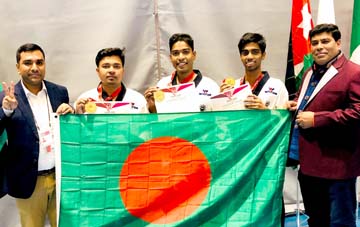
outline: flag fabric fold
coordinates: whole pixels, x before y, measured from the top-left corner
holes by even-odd
[[[349,59],[358,64],[360,64],[360,0],[354,0],[353,14],[352,23],[352,30],[351,37],[350,50],[351,58]]]
[[[289,41],[288,60],[287,68],[285,78],[285,84],[287,88],[289,93],[290,99],[293,99],[299,87],[304,73],[306,69],[310,67],[313,61],[310,51],[309,38],[309,32],[313,27],[313,23],[311,13],[310,0],[293,0],[292,7],[292,13],[290,35]]]
[[[282,205],[282,192],[290,125],[290,113],[285,110],[270,110],[262,111],[234,111],[191,113],[115,115],[68,115],[60,117],[61,181],[60,226],[213,226],[259,226],[280,227],[280,220]]]
[[[316,23],[319,24],[328,23],[335,24],[335,16],[334,1],[332,0],[319,0],[318,9],[317,19]]]

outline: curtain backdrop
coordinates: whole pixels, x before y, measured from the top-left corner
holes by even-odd
[[[155,84],[160,77],[171,73],[173,69],[169,60],[168,40],[172,33],[183,32],[191,34],[195,41],[195,49],[198,55],[194,66],[201,70],[203,74],[213,78],[218,84],[226,76],[240,77],[243,73],[243,68],[239,58],[237,44],[242,34],[246,32],[258,32],[263,34],[267,40],[267,56],[263,64],[263,69],[269,71],[270,75],[284,80],[285,75],[292,3],[288,0],[279,0],[275,1],[261,0],[248,1],[242,0],[194,0],[173,1],[169,0],[112,0],[100,1],[72,0],[52,1],[40,0],[36,1],[28,0],[20,1],[0,0],[0,50],[0,81],[19,80],[15,66],[15,52],[18,47],[27,42],[33,42],[38,44],[45,50],[47,63],[47,79],[64,85],[68,87],[72,102],[76,99],[80,93],[96,86],[98,82],[98,78],[95,72],[95,57],[99,49],[107,47],[126,47],[125,81],[126,85],[142,92],[148,87]],[[343,34],[343,50],[348,56],[351,25],[353,1],[345,1],[335,0],[335,6],[337,17],[337,22]],[[312,0],[311,5],[314,18],[317,13],[318,0]]]
[[[45,50],[47,63],[46,79],[67,86],[69,90],[71,101],[75,101],[79,94],[96,86],[99,81],[95,72],[95,56],[100,49],[107,47],[126,47],[125,82],[127,86],[143,92],[147,87],[154,85],[160,77],[171,73],[173,69],[169,60],[168,38],[174,33],[183,32],[191,34],[194,39],[197,56],[195,67],[219,83],[226,76],[238,77],[243,75],[243,68],[239,58],[237,43],[244,32],[258,32],[263,34],[267,40],[267,55],[262,68],[269,71],[270,75],[284,80],[286,68],[292,1],[288,0],[254,0],[250,1],[240,0],[181,0],[115,0],[97,1],[75,0],[26,0],[20,1],[0,0],[0,81],[18,81],[19,77],[16,70],[15,52],[20,45],[29,42],[37,43]],[[347,57],[349,53],[353,4],[353,0],[334,0],[336,19],[342,33],[342,48]],[[19,226],[18,215],[12,198],[6,197],[0,200],[0,214],[1,226]],[[318,0],[311,0],[313,19],[317,16]],[[286,202],[294,201],[296,194],[295,190],[286,194]],[[293,177],[292,187],[297,179]]]

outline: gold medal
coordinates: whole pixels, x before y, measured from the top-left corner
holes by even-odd
[[[160,102],[164,100],[165,96],[163,91],[159,90],[155,92],[154,93],[154,97],[155,101]]]
[[[85,112],[88,113],[95,113],[97,108],[96,104],[93,102],[87,102],[85,105]]]
[[[224,83],[233,87],[234,85],[235,87],[235,79],[231,77],[229,77],[225,79],[224,82]]]

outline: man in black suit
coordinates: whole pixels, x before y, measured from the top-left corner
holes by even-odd
[[[4,91],[0,94],[0,134],[6,129],[8,140],[7,146],[2,157],[2,163],[4,163],[4,178],[2,190],[11,196],[16,197],[16,202],[20,215],[21,223],[23,227],[35,227],[44,226],[44,221],[48,214],[51,226],[56,226],[55,166],[54,145],[51,122],[51,115],[55,110],[57,114],[74,113],[73,109],[69,104],[68,90],[64,87],[44,80],[45,74],[45,55],[40,46],[31,43],[20,46],[16,54],[17,63],[16,66],[21,79],[15,86],[13,82],[9,85],[3,82],[3,87]]]

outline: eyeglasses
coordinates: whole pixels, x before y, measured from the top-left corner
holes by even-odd
[[[185,48],[187,49],[177,50],[173,50],[170,52],[172,56],[176,57],[180,55],[181,52],[183,55],[188,55],[192,52],[191,48]]]
[[[249,55],[250,52],[252,55],[256,55],[261,54],[261,50],[259,49],[254,49],[246,50],[248,49],[243,49],[243,51],[242,49],[240,53],[242,56],[246,56]]]

